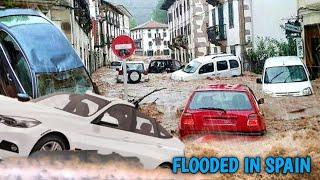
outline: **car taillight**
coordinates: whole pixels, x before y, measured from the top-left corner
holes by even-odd
[[[254,126],[258,126],[259,124],[259,116],[256,114],[253,114],[249,115],[247,123],[247,126],[251,127]]]
[[[119,70],[118,73],[119,71],[119,75],[123,75],[123,70]]]
[[[188,126],[193,126],[194,124],[194,120],[192,116],[192,114],[188,113],[183,113],[183,115],[181,117],[181,123],[180,121],[182,127],[183,126],[185,125]]]
[[[148,75],[148,71],[144,71],[143,73],[144,75]]]

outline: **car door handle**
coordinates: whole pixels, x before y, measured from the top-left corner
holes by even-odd
[[[13,81],[9,73],[7,73],[7,78],[11,83]]]

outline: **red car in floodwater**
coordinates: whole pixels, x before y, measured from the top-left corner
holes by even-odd
[[[211,85],[206,88],[194,91],[189,100],[185,108],[181,117],[179,127],[180,137],[185,138],[192,135],[213,134],[217,133],[228,134],[255,135],[263,135],[266,131],[265,121],[262,113],[260,112],[259,105],[264,103],[264,99],[257,100],[251,89],[244,85],[237,85],[219,84],[217,85]]]

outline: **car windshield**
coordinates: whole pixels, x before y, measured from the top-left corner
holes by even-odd
[[[242,92],[220,91],[205,91],[201,92],[196,92],[189,106],[189,109],[194,110],[212,110],[231,111],[240,111],[251,110],[252,108],[250,101],[246,93]]]
[[[144,65],[141,63],[127,63],[128,72],[130,70],[136,70],[141,72],[144,71]]]
[[[36,74],[38,83],[38,90],[39,96],[43,96],[54,93],[61,92],[66,92],[79,94],[83,94],[88,91],[92,91],[93,89],[92,83],[84,67],[80,67],[82,68],[79,68],[67,71],[55,73],[42,73]]]
[[[275,67],[267,68],[265,74],[264,83],[269,84],[285,83],[300,82],[308,81],[308,78],[305,70],[303,66],[301,65],[297,65],[293,66],[287,66]]]
[[[122,63],[120,62],[111,62],[111,66],[121,66]]]
[[[196,72],[196,71],[199,67],[199,66],[202,64],[196,61],[192,61],[181,71],[188,73],[192,73]]]
[[[20,25],[37,24],[43,24],[45,23],[50,24],[48,23],[50,22],[43,18],[38,16],[34,16],[18,15],[13,15],[15,16],[10,16],[0,17],[0,23],[1,23],[9,27],[17,26]]]

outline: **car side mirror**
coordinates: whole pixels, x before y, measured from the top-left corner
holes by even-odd
[[[116,67],[116,71],[119,71],[121,69],[117,68]]]
[[[265,103],[265,102],[264,98],[262,98],[258,100],[258,104],[260,105]]]
[[[17,97],[20,102],[27,102],[31,100],[30,96],[27,94],[23,93],[19,93],[18,92]]]
[[[118,127],[119,126],[119,122],[116,118],[109,116],[111,115],[105,114],[101,120],[101,121],[110,125],[111,126]]]
[[[262,84],[262,79],[261,78],[257,78],[256,81],[257,84]]]

